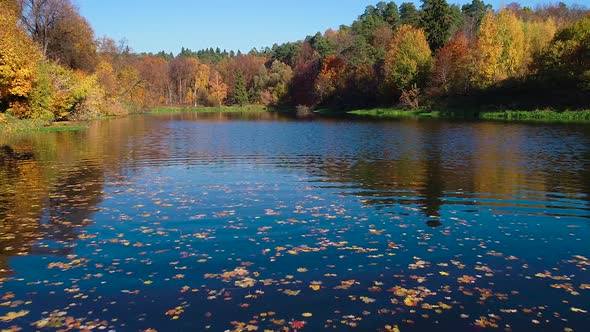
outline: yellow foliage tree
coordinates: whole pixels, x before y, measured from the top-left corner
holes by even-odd
[[[502,9],[499,13],[497,18],[498,30],[499,36],[502,42],[502,54],[500,58],[500,79],[510,78],[522,75],[527,66],[525,62],[526,56],[525,36],[522,22],[518,19],[513,11],[506,9]]]
[[[503,51],[503,45],[495,15],[490,9],[483,17],[478,35],[473,60],[472,70],[473,70],[472,78],[474,86],[481,88],[486,88],[493,84],[497,79],[499,75],[500,65],[500,61]]]
[[[555,21],[551,18],[543,20],[528,21],[524,23],[524,29],[526,44],[526,57],[525,62],[528,64],[532,63],[533,58],[541,53],[549,44],[557,32],[557,27]]]
[[[15,8],[11,6],[9,1],[0,1],[0,35],[0,103],[8,107],[8,111],[14,115],[21,118],[27,118],[31,117],[30,111],[26,104],[26,99],[32,91],[37,63],[41,58],[40,52],[32,41],[21,28],[17,25],[17,16]]]
[[[200,98],[206,100],[208,92],[209,80],[211,73],[210,67],[206,64],[202,63],[198,65],[197,70],[195,74],[195,93],[197,94],[196,101],[198,102]]]
[[[425,83],[432,67],[431,51],[423,29],[418,29],[408,25],[402,25],[398,29],[393,39],[385,61],[385,73],[387,81],[395,88],[401,91],[409,89],[416,85],[420,86]]]

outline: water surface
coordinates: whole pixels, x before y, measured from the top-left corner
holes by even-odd
[[[275,114],[214,114],[180,113],[101,120],[78,132],[32,133],[0,138],[0,327],[35,331],[100,329],[118,331],[288,331],[347,330],[386,331],[478,330],[483,327],[513,330],[584,330],[590,322],[590,197],[590,126],[452,122],[408,119],[384,122],[337,120],[298,121]]]

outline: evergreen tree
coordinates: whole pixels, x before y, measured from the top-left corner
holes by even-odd
[[[448,40],[450,36],[450,30],[453,20],[449,4],[444,0],[423,0],[421,20],[421,24],[425,31],[429,45],[432,51],[435,51],[442,47]]]
[[[241,72],[238,72],[236,78],[233,95],[233,100],[234,104],[237,104],[241,106],[245,105],[249,103],[249,96],[244,79],[244,78]]]
[[[418,10],[414,4],[410,2],[405,2],[400,5],[399,11],[400,17],[400,25],[410,25],[415,27],[419,26],[420,22],[420,14]]]
[[[400,18],[398,7],[395,2],[389,2],[386,6],[383,13],[383,18],[384,18],[386,22],[390,24],[392,28],[396,28],[399,24]]]

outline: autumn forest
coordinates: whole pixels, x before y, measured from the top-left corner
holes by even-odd
[[[569,3],[542,3],[538,0],[496,6],[502,0],[415,0],[401,3],[349,0],[248,1],[0,0],[0,332],[176,331],[277,332],[337,331],[414,332],[451,331],[586,331],[590,322],[590,8]]]
[[[163,51],[156,54],[135,53],[126,43],[95,35],[92,28],[70,0],[0,0],[0,122],[9,118],[30,119],[47,123],[60,120],[76,120],[138,112],[160,106],[185,106],[196,107],[251,104],[347,110],[380,107],[453,109],[458,108],[581,109],[590,107],[590,12],[587,8],[559,3],[531,8],[512,3],[502,8],[494,8],[480,0],[460,6],[441,0],[423,0],[420,8],[411,3],[380,2],[367,8],[352,24],[310,35],[301,40],[251,50],[247,53],[210,48],[196,51],[184,47],[177,55]]]

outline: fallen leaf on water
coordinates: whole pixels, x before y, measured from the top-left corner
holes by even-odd
[[[364,296],[361,296],[360,298],[363,302],[368,304],[371,303],[375,302],[376,301],[375,299]]]
[[[475,283],[476,278],[471,276],[464,275],[464,276],[457,278],[458,282],[463,283]]]
[[[400,330],[398,326],[396,325],[392,326],[388,325],[385,326],[385,331],[388,332],[400,332]]]
[[[301,290],[295,290],[297,291],[291,290],[285,290],[283,293],[290,296],[295,296],[299,295],[300,291]]]
[[[25,316],[30,312],[26,310],[21,310],[23,311],[14,312],[10,312],[3,316],[0,316],[0,321],[7,322],[9,322],[15,319]]]
[[[409,296],[404,299],[404,303],[406,306],[413,307],[417,306],[419,302],[423,301],[422,300],[421,298],[411,297],[413,296]]]

